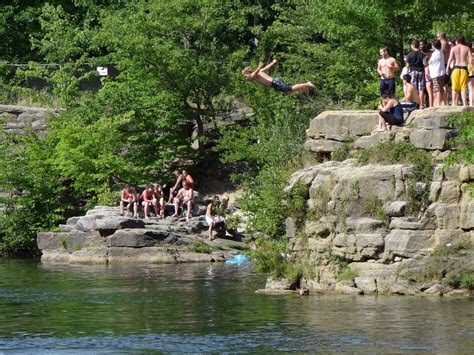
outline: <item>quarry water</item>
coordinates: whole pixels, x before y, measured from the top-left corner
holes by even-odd
[[[313,295],[302,297],[293,294],[273,296],[256,294],[254,290],[264,287],[264,278],[249,267],[231,267],[221,264],[166,265],[152,266],[80,266],[46,265],[33,261],[0,259],[0,354],[5,353],[89,353],[238,352],[284,352],[288,351],[309,352],[409,352],[470,353],[474,348],[474,301],[469,299],[427,298],[407,296],[355,296]]]

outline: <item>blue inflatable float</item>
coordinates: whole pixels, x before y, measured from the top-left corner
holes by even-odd
[[[250,260],[246,255],[242,254],[236,254],[233,258],[226,261],[226,265],[240,265],[245,264],[250,262]]]

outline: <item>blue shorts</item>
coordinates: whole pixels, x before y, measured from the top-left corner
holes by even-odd
[[[273,78],[272,81],[272,88],[274,88],[276,90],[286,93],[290,92],[292,89],[292,85],[286,83],[279,78]]]
[[[382,96],[387,95],[393,95],[395,92],[395,82],[394,78],[390,78],[392,79],[381,79],[380,84],[380,92]]]

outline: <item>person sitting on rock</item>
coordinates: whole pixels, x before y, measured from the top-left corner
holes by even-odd
[[[133,187],[129,185],[126,185],[124,189],[121,191],[120,210],[120,216],[124,216],[124,211],[125,207],[129,207],[128,208],[133,210],[133,218],[138,218],[138,198],[136,193]]]
[[[401,126],[404,122],[403,110],[402,106],[395,97],[394,95],[383,95],[383,105],[379,105],[379,111],[378,109],[379,117],[379,123],[374,132],[382,132],[387,131],[387,123],[391,125],[396,125]]]
[[[412,84],[411,83],[411,75],[406,73],[403,77],[403,81],[405,88],[406,86],[405,95],[403,99],[402,99],[400,103],[404,109],[408,111],[412,111],[420,108],[419,95],[417,88]]]
[[[155,186],[155,190],[156,198],[158,203],[158,207],[160,212],[160,217],[163,218],[164,218],[165,207],[164,192],[163,188],[160,184],[156,184]]]
[[[183,175],[185,180],[187,184],[191,190],[194,190],[195,186],[195,184],[194,180],[187,170],[183,169],[182,174]]]
[[[186,182],[187,181],[183,181],[182,186],[183,186],[178,192],[178,193],[174,199],[174,202],[175,212],[172,216],[172,217],[176,217],[178,216],[179,208],[180,204],[184,203],[187,207],[186,216],[186,222],[189,222],[190,218],[193,200],[193,191]]]
[[[150,206],[152,206],[154,210],[156,216],[159,216],[159,210],[158,203],[159,199],[154,189],[154,185],[152,184],[148,184],[146,188],[142,193],[140,198],[142,202],[141,202],[144,209],[144,217],[145,219],[149,219],[149,212]]]
[[[275,58],[272,62],[265,66],[261,61],[256,69],[249,67],[243,69],[242,73],[247,80],[253,80],[266,87],[270,87],[287,94],[291,94],[298,91],[307,90],[313,90],[316,86],[310,82],[295,84],[294,85],[286,83],[279,78],[273,78],[265,72],[268,70],[278,62]]]
[[[217,224],[225,224],[226,220],[224,214],[226,207],[227,209],[228,198],[224,198],[221,203],[218,196],[214,196],[213,200],[209,203],[206,209],[206,214],[205,218],[208,225],[209,225],[208,234],[208,239],[211,240],[215,239],[212,234],[213,230]]]
[[[181,174],[177,169],[176,171],[175,169],[174,174],[176,177],[176,181],[173,187],[170,188],[168,203],[173,203],[174,198],[178,192],[185,178],[183,174]]]

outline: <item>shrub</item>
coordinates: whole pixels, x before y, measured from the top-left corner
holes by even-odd
[[[285,276],[288,271],[288,263],[284,256],[287,250],[287,239],[277,240],[272,240],[260,238],[256,243],[256,249],[251,251],[251,258],[254,260],[257,272],[268,274],[276,278]]]
[[[307,185],[300,183],[296,183],[293,187],[289,193],[288,192],[287,203],[288,215],[294,218],[297,223],[301,223],[306,215],[306,209],[307,201],[309,197],[309,191]]]
[[[344,144],[340,147],[335,150],[331,155],[331,159],[335,161],[343,161],[349,158],[350,158],[350,144],[346,144],[348,143]]]
[[[446,280],[449,285],[454,288],[459,288],[474,289],[474,271],[470,271],[464,268],[463,268],[449,272],[446,276]]]

